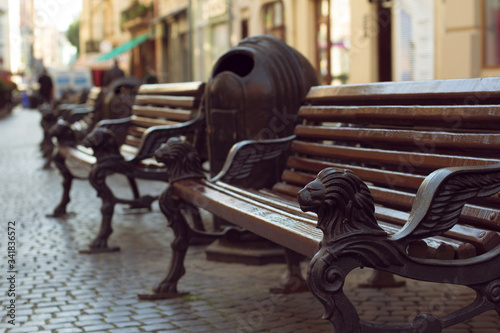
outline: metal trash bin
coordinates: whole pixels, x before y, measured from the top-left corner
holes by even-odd
[[[237,142],[246,139],[265,139],[285,137],[291,135],[297,119],[297,113],[310,87],[318,84],[316,72],[308,60],[300,53],[279,39],[268,35],[260,35],[243,39],[240,43],[221,56],[214,66],[206,87],[207,135],[211,173],[214,175],[221,170],[225,159],[232,145]],[[251,181],[252,187],[261,187],[274,182],[281,172],[279,165],[274,165],[271,171],[267,165],[265,173],[269,179],[262,179],[262,174]]]

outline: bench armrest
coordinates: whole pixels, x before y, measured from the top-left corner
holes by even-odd
[[[194,133],[205,126],[204,112],[199,112],[197,117],[178,125],[166,125],[150,127],[144,134],[137,154],[132,161],[140,161],[144,159],[152,157],[157,149],[170,138]]]
[[[290,143],[296,137],[292,135],[288,137],[276,139],[272,139],[260,141],[250,140],[246,140],[236,143],[231,149],[228,155],[221,171],[209,181],[214,182],[219,180],[230,183],[231,181],[243,179],[250,175],[254,166],[258,164],[259,162],[276,158],[288,151]]]
[[[70,110],[68,114],[65,116],[65,120],[69,122],[69,123],[73,123],[77,121],[94,112],[94,108],[89,106],[83,106],[85,107],[81,107]]]
[[[467,202],[475,198],[490,196],[500,191],[500,164],[483,166],[467,167],[453,167],[438,169],[425,178],[418,191],[407,223],[399,232],[392,237],[395,241],[403,239],[407,242],[440,234],[452,228],[457,222],[464,206]]]
[[[129,117],[124,117],[126,118],[111,119],[107,119],[99,121],[96,125],[96,127],[102,127],[108,129],[112,131],[118,130],[118,131],[122,130],[126,130],[130,124],[133,118]]]

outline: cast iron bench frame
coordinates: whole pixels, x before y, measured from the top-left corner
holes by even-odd
[[[238,229],[229,229],[216,233],[206,233],[190,227],[182,212],[202,208],[235,224],[281,245],[292,251],[311,258],[307,280],[311,291],[325,307],[324,319],[330,320],[337,332],[437,332],[489,310],[500,312],[500,214],[498,197],[488,197],[500,191],[500,155],[497,151],[500,135],[496,123],[500,115],[500,78],[449,80],[313,87],[306,98],[308,103],[299,112],[305,123],[297,125],[294,137],[259,142],[245,141],[234,146],[221,173],[208,181],[205,177],[194,148],[180,139],[172,138],[155,153],[156,159],[168,167],[170,185],[160,197],[160,206],[175,234],[167,277],[154,289],[154,295],[138,295],[142,298],[178,297],[177,284],[185,272],[183,262],[192,237],[216,238],[237,233]],[[418,280],[465,285],[476,291],[478,299],[462,309],[442,317],[420,313],[410,325],[380,325],[362,321],[342,289],[347,273],[358,267],[368,267]],[[270,190],[251,190],[232,186],[231,182],[248,176],[255,163],[275,157],[284,152],[291,153],[281,180]],[[343,123],[335,127],[330,123]],[[313,174],[321,170],[317,178]]]

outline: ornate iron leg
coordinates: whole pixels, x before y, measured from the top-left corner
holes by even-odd
[[[181,203],[179,199],[173,194],[172,186],[169,186],[162,194],[159,200],[160,208],[168,221],[168,227],[172,228],[174,233],[175,237],[171,244],[172,254],[166,278],[157,286],[153,289],[154,294],[150,295],[146,294],[138,294],[139,299],[163,299],[181,297],[187,293],[178,293],[177,286],[178,282],[185,273],[184,261],[191,236],[190,227],[182,215],[179,207]]]
[[[54,210],[52,214],[46,215],[49,217],[61,217],[67,214],[66,208],[68,203],[70,202],[70,192],[72,184],[74,177],[66,166],[65,163],[65,158],[60,154],[58,152],[54,158],[54,162],[56,166],[59,170],[63,178],[62,184],[63,186],[63,193],[60,202]]]
[[[138,199],[140,196],[137,184],[134,177],[128,176],[127,175],[127,179],[130,185],[134,198],[134,199]]]
[[[88,250],[83,250],[79,252],[87,254],[118,251],[119,247],[108,247],[107,242],[113,230],[111,224],[114,211],[114,207],[117,201],[111,190],[107,185],[105,181],[107,176],[113,172],[103,166],[102,168],[98,163],[93,165],[92,169],[89,176],[90,183],[96,190],[102,201],[101,212],[102,217],[100,229],[98,234],[94,240],[91,243]]]
[[[187,250],[193,239],[206,240],[212,241],[225,235],[230,232],[239,232],[240,230],[236,228],[227,228],[223,231],[218,233],[211,233],[192,229],[182,213],[182,208],[192,213],[198,214],[194,219],[199,218],[201,223],[201,217],[199,216],[198,209],[191,205],[183,202],[173,193],[173,186],[170,185],[162,194],[159,199],[159,206],[168,221],[168,227],[172,228],[175,237],[171,244],[172,254],[167,275],[161,283],[153,289],[154,294],[138,294],[139,299],[147,300],[162,299],[181,297],[187,293],[178,292],[177,285],[179,280],[185,273],[184,261]]]

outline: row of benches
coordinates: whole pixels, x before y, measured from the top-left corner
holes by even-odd
[[[119,203],[148,208],[156,196],[139,196],[135,178],[154,179],[171,183],[160,199],[160,206],[175,234],[170,268],[166,278],[155,290],[153,298],[178,296],[177,283],[185,271],[183,263],[190,240],[195,237],[212,239],[240,232],[240,228],[228,228],[219,233],[205,233],[197,209],[201,208],[285,247],[293,279],[302,279],[297,267],[301,256],[312,258],[307,281],[311,291],[325,305],[325,318],[331,321],[337,332],[415,332],[419,331],[436,332],[488,310],[500,311],[498,294],[500,279],[499,253],[500,249],[498,199],[494,194],[500,190],[500,158],[497,146],[500,134],[495,122],[500,114],[500,78],[479,79],[312,87],[300,112],[293,137],[256,142],[244,141],[233,147],[221,173],[207,180],[201,164],[205,157],[198,157],[204,120],[202,96],[205,88],[202,82],[175,84],[141,85],[129,118],[105,121],[79,144],[63,121],[52,132],[60,139],[55,161],[64,177],[64,195],[53,215],[63,215],[66,211],[73,174],[68,166],[90,166],[90,182],[102,199],[102,218],[100,231],[90,246],[90,253],[117,250],[108,246],[114,205]],[[478,300],[465,308],[441,319],[424,313],[407,326],[380,326],[362,321],[342,290],[345,278],[354,267],[367,267],[419,280],[466,285],[478,292]],[[234,186],[235,182],[247,177],[256,163],[282,156],[287,156],[287,163],[279,181],[268,189],[251,189]],[[129,178],[134,200],[119,199],[105,183],[106,176],[119,172]],[[193,228],[188,224],[183,212],[189,212],[197,223]],[[159,145],[173,137],[159,149]],[[183,135],[187,140],[175,138]]]

